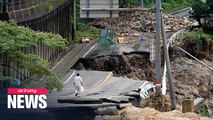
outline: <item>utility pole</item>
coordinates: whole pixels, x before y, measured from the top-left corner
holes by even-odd
[[[170,98],[171,98],[172,110],[176,109],[176,101],[174,93],[174,86],[172,77],[171,73],[171,69],[169,56],[167,44],[165,29],[164,24],[163,18],[161,13],[161,29],[163,42],[164,54],[164,58],[166,62],[164,63],[166,63],[167,73],[168,80],[169,84]]]
[[[156,59],[156,83],[155,81],[156,87],[156,91],[157,93],[161,93],[161,49],[160,42],[161,38],[160,40],[161,36],[161,0],[156,0],[156,39],[155,43],[156,49],[155,47],[156,57],[155,55]]]

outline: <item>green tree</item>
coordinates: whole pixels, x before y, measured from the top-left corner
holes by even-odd
[[[139,5],[140,1],[139,3],[139,0],[123,0],[123,4],[126,5]]]
[[[213,22],[213,0],[193,0],[192,5],[193,12],[192,13],[192,17],[194,17],[198,22],[201,27],[205,27],[204,28],[213,30],[212,28],[213,24],[212,26]]]
[[[39,77],[43,77],[47,78],[47,82],[43,84],[51,91],[54,89],[61,90],[62,86],[62,85],[56,75],[47,67],[48,63],[48,61],[44,60],[36,55],[22,52],[21,49],[24,48],[36,48],[38,44],[38,43],[42,43],[45,46],[55,47],[59,47],[63,49],[66,49],[66,40],[64,39],[59,35],[51,34],[53,33],[36,32],[29,28],[18,26],[15,21],[4,22],[0,21],[0,53],[8,56],[9,61],[13,62],[16,66],[17,68],[30,71],[31,73],[38,76]],[[5,79],[8,79],[8,76],[0,76],[0,78],[5,77]],[[11,65],[7,64],[3,66],[9,66]],[[10,76],[13,77],[15,76]],[[33,80],[35,79],[30,79]]]

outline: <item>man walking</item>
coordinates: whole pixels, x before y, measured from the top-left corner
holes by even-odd
[[[80,96],[82,91],[83,93],[84,89],[83,84],[82,78],[81,78],[79,73],[77,73],[75,78],[74,79],[73,84],[75,88],[75,96],[81,97]]]

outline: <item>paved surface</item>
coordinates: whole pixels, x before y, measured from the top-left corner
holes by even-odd
[[[176,11],[173,13],[172,14],[176,16],[183,17],[188,17],[189,15],[190,7],[186,8]]]
[[[92,48],[96,45],[96,41],[92,41],[91,43],[84,43],[86,44],[77,43],[72,45],[67,52],[60,60],[60,61],[57,62],[52,69],[53,72],[60,78],[62,78],[67,71],[76,63],[79,59],[88,54],[88,53],[91,49]],[[45,81],[41,81],[45,79],[43,79],[40,81],[28,81],[22,85],[25,87],[39,87],[43,86],[44,82]]]
[[[91,107],[96,108],[106,106],[111,106],[129,103],[130,102],[135,98],[133,97],[139,97],[139,92],[138,88],[145,82],[143,81],[133,80],[126,78],[112,77],[112,72],[89,71],[83,71],[69,70],[64,76],[62,79],[63,83],[64,83],[64,87],[62,91],[58,93],[52,93],[48,95],[48,108],[79,107]],[[81,97],[75,97],[74,95],[74,91],[73,80],[75,76],[76,73],[80,73],[83,79],[85,90],[82,94]]]
[[[63,57],[52,69],[56,74],[57,75],[61,78],[70,68],[72,66],[83,56],[85,56],[96,43],[96,41],[94,41],[88,44],[87,43],[83,44],[78,44],[78,43],[73,45],[72,47],[66,55],[66,56]]]
[[[89,58],[104,56],[111,55],[119,55],[132,53],[137,52],[149,53],[150,52],[150,48],[149,47],[151,46],[145,46],[142,44],[113,44],[109,45],[103,46],[97,45],[96,45],[93,50],[84,57]]]

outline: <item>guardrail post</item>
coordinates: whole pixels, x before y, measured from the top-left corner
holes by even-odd
[[[7,13],[8,11],[8,0],[4,0],[6,1],[3,1],[3,12]]]
[[[32,0],[30,0],[30,4],[29,2],[30,6],[33,6],[33,4]]]
[[[25,8],[26,8],[30,7],[28,5],[28,0],[25,0]]]
[[[141,0],[141,8],[145,7],[144,6],[144,2],[145,1]]]
[[[12,0],[11,3],[12,7],[11,5],[12,8],[12,12],[14,12],[14,0]]]
[[[4,1],[0,0],[0,13],[2,13],[3,3],[3,2]]]
[[[74,31],[76,31],[76,0],[74,0],[73,3],[73,10],[74,14],[73,12],[74,16],[73,15],[74,18]]]
[[[19,8],[20,11],[22,8],[21,2],[22,4],[21,0],[19,0],[18,4]]]
[[[155,45],[153,40],[151,40],[151,44],[150,49],[151,53],[150,54],[150,62],[154,62],[155,60]]]

